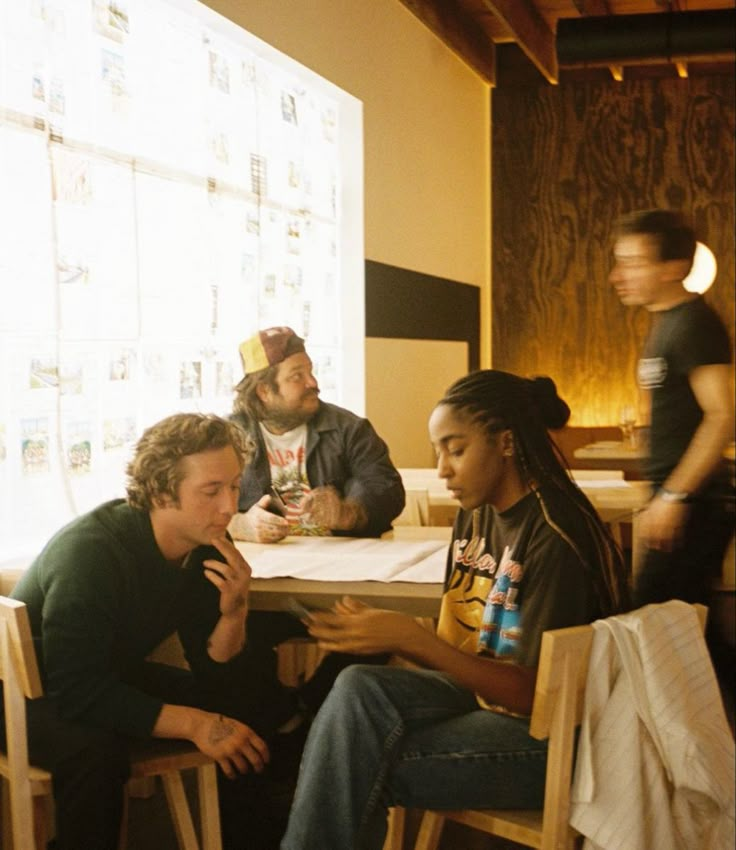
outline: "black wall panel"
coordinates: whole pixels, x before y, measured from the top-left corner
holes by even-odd
[[[468,343],[469,370],[478,369],[480,364],[480,291],[477,287],[373,261],[367,260],[365,265],[366,337],[464,341]]]

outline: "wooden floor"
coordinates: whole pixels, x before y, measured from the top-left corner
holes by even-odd
[[[146,799],[131,799],[130,804],[130,812],[128,842],[128,850],[177,850],[177,844],[163,793],[159,785],[153,797]],[[445,828],[440,850],[520,850],[521,845],[483,835],[458,824],[448,823]],[[406,850],[411,848],[413,835],[416,825],[416,818],[410,818],[407,833]],[[248,847],[245,841],[243,850]]]

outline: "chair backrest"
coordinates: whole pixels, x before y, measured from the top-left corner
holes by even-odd
[[[3,647],[10,651],[7,659],[5,650],[0,658],[0,679],[4,682],[12,677],[17,680],[25,697],[31,699],[37,698],[43,695],[43,690],[35,652],[27,609],[25,603],[0,595],[0,621],[3,637]]]
[[[581,720],[583,699],[587,674],[588,660],[593,633],[592,625],[585,625],[545,632],[542,639],[530,730],[532,736],[541,739],[550,737],[556,710],[562,700],[567,700],[574,710],[565,712],[567,722],[574,728]]]
[[[544,800],[543,829],[545,836],[545,846],[569,847],[569,832],[568,819],[573,761],[575,730],[582,720],[582,710],[593,631],[592,626],[586,625],[545,632],[542,641],[534,701],[529,734],[539,739],[549,738]]]
[[[620,441],[622,437],[622,430],[617,426],[568,426],[561,429],[551,431],[551,435],[557,445],[562,452],[570,466],[583,465],[574,456],[575,449],[580,448],[591,443],[603,440],[613,440]]]
[[[575,729],[581,724],[590,653],[594,630],[592,624],[544,632],[542,641],[533,709],[530,725],[530,734],[539,739],[549,738],[543,819],[546,847],[564,847],[569,831],[568,824],[575,735]],[[702,629],[707,616],[707,607],[694,604]]]
[[[549,631],[543,633],[530,728],[531,735],[539,739],[548,739],[548,749],[543,812],[519,810],[469,809],[426,811],[421,823],[414,850],[434,850],[438,847],[444,821],[449,819],[486,833],[503,837],[524,845],[549,850],[571,850],[575,843],[576,832],[569,826],[571,785],[575,744],[575,730],[582,722],[584,700],[594,629],[592,624]],[[383,850],[396,850],[403,845],[404,810],[399,807],[391,811],[389,835]],[[707,616],[707,607],[694,605],[702,630]]]
[[[16,847],[34,847],[34,822],[27,741],[26,698],[32,699],[44,695],[35,653],[27,609],[24,603],[0,595],[0,680],[3,684],[4,717],[7,749],[7,762],[3,766],[3,772],[10,784],[11,818]]]
[[[429,521],[430,507],[428,489],[421,487],[410,487],[405,487],[406,500],[405,506],[401,513],[393,521],[394,526],[429,526]]]
[[[34,814],[33,800],[52,795],[51,774],[28,763],[26,700],[44,696],[38,667],[27,608],[24,603],[0,595],[0,679],[3,689],[7,758],[0,753],[0,775],[9,781],[12,834],[12,846],[21,850],[46,846],[45,833]],[[169,742],[155,742],[149,753],[147,746],[140,747],[131,760],[131,776],[136,777],[161,776],[178,838],[182,847],[222,850],[215,764],[192,744],[174,740]],[[202,846],[198,843],[180,772],[190,768],[197,768],[202,839]],[[121,828],[121,842],[125,835],[125,821]]]

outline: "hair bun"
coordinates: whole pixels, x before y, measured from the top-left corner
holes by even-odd
[[[561,429],[569,420],[571,411],[567,404],[557,393],[556,385],[550,377],[544,376],[538,376],[531,379],[531,394],[540,414],[542,420],[548,429]]]

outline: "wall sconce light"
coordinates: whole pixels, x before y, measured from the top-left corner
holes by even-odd
[[[697,241],[692,267],[688,275],[683,282],[684,287],[688,292],[703,293],[709,289],[715,279],[717,270],[717,263],[713,252],[703,243]]]

